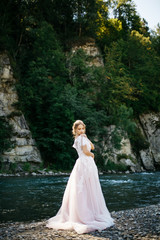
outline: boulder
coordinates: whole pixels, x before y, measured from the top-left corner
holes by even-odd
[[[144,150],[140,152],[141,158],[143,157],[143,160],[142,160],[144,163],[144,157],[148,158],[145,161],[146,164],[149,164],[146,169],[151,167],[153,165],[156,167],[160,168],[160,113],[155,113],[151,112],[153,113],[144,114],[139,116],[141,126],[143,130],[145,136],[150,145],[148,150],[144,151]]]

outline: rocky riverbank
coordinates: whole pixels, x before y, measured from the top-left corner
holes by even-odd
[[[58,172],[51,171],[41,170],[37,170],[39,171],[31,172],[25,172],[9,173],[0,173],[0,177],[13,177],[30,176],[69,176],[70,174],[70,172],[66,172],[56,171]],[[110,170],[103,172],[99,172],[99,175],[108,174],[132,174],[136,172],[134,171],[130,171],[128,170],[124,172],[112,170]],[[150,172],[150,171],[146,171],[142,170],[143,171],[138,171],[135,173],[146,172]],[[154,171],[152,171],[152,172],[156,172]]]
[[[115,219],[115,225],[112,227],[102,231],[103,232],[98,232],[98,231],[87,234],[78,235],[75,231],[56,231],[45,227],[46,223],[46,219],[40,222],[24,223],[14,222],[16,223],[0,223],[0,240],[18,240],[22,239],[29,240],[69,240],[73,239],[82,240],[104,240],[102,239],[111,240],[160,240],[160,202],[159,204],[147,206],[143,208],[138,208],[130,210],[121,211],[115,212],[111,212],[112,217]]]
[[[22,177],[27,176],[67,176],[71,174],[67,172],[61,172],[45,171],[38,170],[37,172],[27,172],[11,173],[0,173],[0,177],[19,177],[24,176]]]

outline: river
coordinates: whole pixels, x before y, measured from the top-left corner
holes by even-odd
[[[34,176],[30,177],[0,177],[0,222],[19,221],[37,221],[48,218],[55,215],[61,204],[63,194],[68,178],[67,176]],[[135,208],[142,207],[148,205],[160,203],[160,172],[149,173],[143,172],[145,173],[125,174],[119,174],[101,175],[100,180],[107,206],[110,211],[116,211]]]

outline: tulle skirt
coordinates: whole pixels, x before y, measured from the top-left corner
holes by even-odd
[[[114,225],[114,221],[109,212],[106,206],[99,180],[98,172],[93,158],[85,156],[77,159],[77,160],[69,178],[64,194],[62,203],[61,207],[56,215],[47,221],[47,226],[48,228],[68,230],[75,230],[79,234],[81,234],[97,230],[100,231],[105,229],[113,225]]]

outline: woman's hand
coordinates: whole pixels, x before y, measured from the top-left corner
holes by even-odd
[[[95,150],[93,149],[95,148],[93,143],[92,143],[90,140],[91,150]]]
[[[93,158],[94,158],[94,154],[88,150],[87,145],[83,145],[85,146],[82,146],[82,150],[85,155],[90,156]]]
[[[92,153],[92,157],[94,160],[94,153],[90,152]]]

